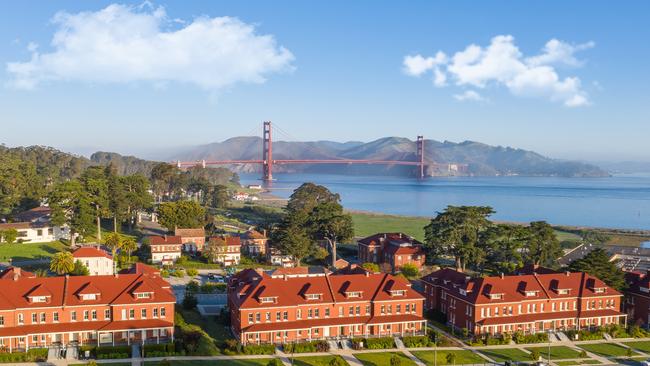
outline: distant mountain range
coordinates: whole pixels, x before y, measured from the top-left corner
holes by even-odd
[[[457,143],[445,141],[425,140],[425,160],[429,165],[426,174],[434,176],[462,175],[473,176],[520,175],[529,176],[596,177],[609,175],[606,171],[595,165],[580,162],[552,159],[531,151],[508,147],[492,146],[478,142],[468,141]],[[366,143],[353,141],[342,143],[329,141],[297,142],[278,141],[273,143],[273,158],[278,159],[335,159],[340,158],[355,159],[399,160],[416,161],[415,142],[406,138],[394,137],[387,137]],[[261,158],[262,142],[261,137],[236,137],[224,141],[190,148],[165,157],[165,160],[197,161],[202,160],[257,160]],[[416,168],[408,166],[349,165],[332,164],[328,165],[292,165],[276,165],[275,172],[335,173],[350,174],[379,174],[412,175],[416,173]],[[241,165],[230,167],[238,172],[257,172],[262,168],[258,165]],[[452,164],[461,164],[463,168],[459,169]]]

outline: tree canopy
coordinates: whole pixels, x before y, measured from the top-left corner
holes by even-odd
[[[205,223],[206,209],[196,202],[192,201],[179,201],[175,202],[162,202],[158,208],[159,222],[162,225],[172,232],[176,228],[191,228],[204,227]]]
[[[613,261],[610,261],[610,257],[604,248],[596,248],[585,256],[570,263],[569,268],[570,271],[578,272],[585,272],[600,279],[608,285],[618,290],[623,290],[625,286],[624,272],[617,266],[617,260]]]

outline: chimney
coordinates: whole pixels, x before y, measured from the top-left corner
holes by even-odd
[[[287,274],[283,274],[285,275],[283,277],[284,281],[288,281],[288,277]]]
[[[502,271],[500,275],[501,279],[504,279],[505,277],[504,273]]]
[[[367,277],[371,276],[370,275],[369,271],[365,271],[365,276]]]
[[[331,245],[332,249],[331,251],[332,253],[332,264],[331,262],[332,267],[335,267],[336,261],[336,242],[333,241]]]
[[[568,271],[565,272],[565,273],[567,277],[570,276],[570,272]]]
[[[267,234],[267,230],[265,229],[263,229],[263,235],[266,239]]]

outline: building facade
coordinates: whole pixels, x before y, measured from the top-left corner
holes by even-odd
[[[625,323],[627,315],[621,311],[622,294],[610,287],[600,280],[583,272],[543,273],[472,278],[461,272],[447,268],[432,273],[422,278],[426,300],[424,308],[435,310],[444,316],[448,324],[458,329],[466,329],[472,334],[533,333],[556,330],[580,329],[615,324]]]
[[[51,208],[44,206],[40,206],[17,214],[14,218],[17,222],[7,223],[0,223],[0,231],[4,230],[13,229],[17,230],[17,243],[28,242],[34,243],[41,242],[49,242],[62,239],[70,239],[70,232],[68,227],[64,225],[62,226],[54,225],[50,222]],[[0,242],[5,242],[4,238],[0,237]]]
[[[387,266],[390,271],[396,271],[405,264],[413,264],[419,269],[425,264],[425,254],[421,243],[408,235],[401,233],[378,233],[362,239],[358,240],[358,258],[361,263],[369,262]]]
[[[266,230],[262,233],[255,230],[249,230],[241,236],[242,252],[250,256],[256,257],[266,255],[266,250],[267,244],[269,240],[266,234]]]
[[[112,256],[106,252],[96,247],[87,246],[85,247],[81,247],[77,249],[72,253],[75,260],[78,260],[85,265],[89,272],[89,275],[110,275],[114,274],[114,262]]]
[[[650,271],[644,273],[638,272],[627,272],[625,277],[628,287],[625,293],[625,299],[624,306],[630,322],[636,325],[647,327],[650,325]]]
[[[237,265],[240,263],[241,255],[241,241],[239,236],[219,236],[215,237],[211,237],[207,246],[215,246],[217,251],[213,252],[214,256],[213,261],[227,266]]]
[[[182,240],[180,236],[150,236],[151,262],[155,264],[160,264],[169,265],[174,263],[181,255],[181,249],[183,245]]]
[[[372,274],[367,272],[356,274],[340,274],[310,270],[304,271],[299,268],[291,268],[268,273],[252,270],[244,270],[230,278],[228,286],[228,303],[231,310],[231,327],[234,335],[242,344],[259,343],[276,343],[357,337],[372,337],[419,334],[426,329],[426,320],[422,317],[424,297],[412,289],[408,280],[388,274]]]
[[[193,253],[200,252],[202,251],[206,241],[205,230],[204,228],[190,228],[184,229],[176,228],[174,235],[180,237],[182,242],[182,250],[186,252]]]
[[[173,341],[175,297],[168,283],[156,272],[144,272],[106,276],[71,276],[45,277],[25,276],[13,267],[9,275],[0,275],[0,285],[3,289],[0,293],[0,348],[6,352],[26,351],[32,348],[48,347],[52,345],[105,345],[155,343]]]

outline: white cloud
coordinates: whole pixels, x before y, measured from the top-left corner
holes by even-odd
[[[454,98],[459,101],[485,101],[487,100],[480,95],[480,94],[473,90],[467,90],[461,94],[457,94],[453,95]]]
[[[548,41],[539,55],[525,57],[514,42],[514,37],[507,35],[500,35],[493,38],[488,46],[484,47],[473,44],[454,54],[450,59],[434,64],[430,61],[426,63],[421,63],[419,68],[409,75],[421,75],[433,69],[434,85],[445,86],[450,78],[457,86],[483,89],[493,86],[505,86],[514,96],[543,98],[562,103],[568,107],[584,106],[589,104],[588,96],[581,87],[580,79],[576,77],[560,77],[554,65],[582,66],[582,62],[575,57],[576,52],[594,47],[594,43],[590,42],[574,46],[555,39]],[[459,100],[477,100],[476,96],[484,100],[476,91],[469,90],[453,96]],[[417,55],[418,60],[433,60],[433,58]],[[406,57],[403,64],[407,67]]]
[[[291,62],[295,59],[290,51],[276,44],[274,36],[256,34],[254,26],[231,17],[200,17],[184,23],[167,18],[164,8],[147,4],[137,7],[114,4],[95,12],[82,12],[74,14],[63,12],[57,13],[52,20],[57,29],[51,42],[52,51],[40,53],[32,44],[28,47],[32,54],[30,61],[7,63],[7,71],[12,77],[10,85],[19,88],[30,89],[46,81],[69,81],[111,83],[148,82],[156,86],[172,82],[193,84],[212,92],[237,83],[262,83],[270,73],[292,70]]]
[[[403,64],[403,69],[406,74],[412,76],[419,76],[434,68],[436,65],[443,64],[447,62],[447,57],[444,53],[439,51],[434,57],[428,57],[426,58],[418,54],[419,55],[412,56],[408,55],[404,57]]]

